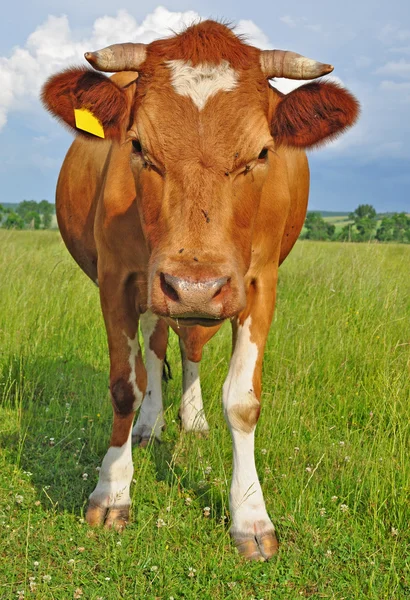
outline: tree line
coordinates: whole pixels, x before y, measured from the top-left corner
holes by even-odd
[[[347,218],[349,222],[340,230],[337,232],[335,224],[325,221],[319,212],[308,212],[304,225],[305,231],[301,234],[301,239],[319,240],[340,241],[367,242],[376,240],[382,242],[410,243],[410,216],[403,212],[378,216],[373,206],[369,204],[358,205],[355,211],[349,214]]]
[[[11,208],[0,205],[0,227],[8,229],[16,229],[20,230],[25,229],[49,229],[52,225],[53,215],[55,211],[54,204],[42,199],[39,203],[33,200],[24,200],[15,207]]]

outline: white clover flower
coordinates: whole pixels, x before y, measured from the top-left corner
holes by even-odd
[[[331,499],[332,502],[336,502],[338,499],[338,497],[336,496],[332,496]]]
[[[306,472],[310,473],[312,472],[312,468],[309,466],[305,468]]]
[[[206,506],[205,508],[204,506],[203,513],[204,517],[208,517],[209,516],[211,511],[210,507]]]
[[[39,565],[40,564],[39,561],[35,561],[34,560],[33,565],[36,569]]]
[[[190,497],[186,497],[185,499],[185,503],[188,507],[189,506],[192,504],[192,499]]]
[[[165,526],[166,525],[164,520],[162,518],[158,518],[160,519],[157,519],[156,524],[157,528],[160,528]]]
[[[339,508],[340,508],[341,512],[345,513],[348,512],[349,508],[348,505],[344,504],[341,504]]]
[[[344,441],[340,441],[339,444],[340,447],[342,447],[346,444],[345,443]]]
[[[327,516],[326,515],[326,509],[324,508],[320,508],[319,512],[321,517]]]
[[[45,575],[43,575],[42,580],[43,578],[43,582],[48,583],[51,581],[51,576],[47,574]]]
[[[326,556],[330,557],[332,554],[332,552],[329,548],[326,552]]]
[[[399,531],[398,530],[397,528],[392,527],[391,530],[391,535],[394,536],[398,536]]]
[[[158,571],[158,567],[157,565],[153,565],[150,570],[153,572],[157,572]]]
[[[267,454],[267,450],[266,448],[262,448],[261,450],[261,454],[265,455]]]
[[[191,567],[189,567],[188,572],[188,576],[190,577],[194,577],[196,572],[196,569],[195,569]]]
[[[89,479],[88,478],[88,473],[83,473],[82,475],[82,479],[85,480]]]
[[[23,503],[24,497],[21,495],[17,494],[16,493],[15,498],[16,503],[21,504]]]
[[[212,467],[208,465],[209,466],[205,467],[204,471],[205,475],[209,475],[212,471]]]

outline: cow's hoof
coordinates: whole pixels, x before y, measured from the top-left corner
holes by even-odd
[[[205,417],[202,410],[195,414],[196,415],[191,414],[187,417],[185,414],[179,413],[179,418],[181,422],[181,427],[184,432],[189,433],[195,433],[200,435],[203,437],[207,437],[209,433],[209,426]]]
[[[134,446],[137,446],[141,448],[145,448],[150,444],[154,443],[158,445],[161,443],[161,440],[156,437],[150,436],[142,436],[144,437],[137,436],[133,436],[132,440]]]
[[[89,525],[93,527],[104,525],[105,528],[120,531],[126,526],[129,520],[129,514],[130,506],[124,506],[114,507],[108,508],[91,502],[86,513],[86,520]]]
[[[155,439],[160,442],[162,433],[165,429],[165,423],[162,415],[155,418],[148,418],[140,413],[132,431],[132,444],[141,446],[142,447],[146,447],[148,443],[151,439]]]
[[[130,509],[128,505],[115,508],[110,508],[106,517],[104,525],[104,528],[109,529],[114,529],[117,531],[121,531],[125,528],[129,521],[129,513]]]
[[[235,544],[240,554],[246,559],[254,561],[267,561],[278,551],[279,545],[274,531],[270,531],[260,535],[250,536],[246,534],[234,534],[233,537]]]

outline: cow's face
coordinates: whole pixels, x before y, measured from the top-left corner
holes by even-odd
[[[74,109],[86,108],[98,119],[107,137],[127,146],[135,182],[138,207],[150,257],[148,268],[148,302],[154,313],[188,320],[184,322],[210,324],[238,313],[245,304],[244,277],[250,265],[253,229],[263,188],[268,184],[274,202],[275,191],[271,176],[275,150],[280,144],[301,148],[312,146],[341,131],[356,119],[357,103],[349,93],[330,83],[311,83],[283,96],[269,88],[258,50],[244,45],[230,32],[223,31],[216,46],[204,46],[200,38],[195,41],[197,52],[187,51],[181,39],[179,45],[170,41],[152,44],[147,57],[145,49],[137,84],[122,87],[99,73],[81,70],[70,70],[51,79],[44,88],[43,99],[50,110],[75,129]],[[200,52],[211,53],[208,58],[200,56]]]
[[[142,83],[146,90],[136,105],[133,122],[127,134],[132,140],[131,163],[136,185],[138,203],[143,227],[150,253],[149,275],[149,302],[152,310],[159,314],[192,319],[219,319],[233,316],[244,306],[245,298],[243,279],[250,263],[252,232],[261,193],[269,168],[269,158],[274,146],[268,120],[269,87],[265,84],[263,93],[243,79],[225,62],[220,65],[195,67],[171,64],[162,68],[155,78],[162,85],[150,88],[149,83]]]

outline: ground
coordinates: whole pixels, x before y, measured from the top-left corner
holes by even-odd
[[[83,520],[87,498],[97,481],[97,469],[106,450],[111,428],[111,409],[108,397],[108,356],[97,291],[68,255],[57,232],[0,232],[0,576],[0,598],[83,599],[258,599],[291,600],[299,598],[390,600],[410,598],[409,498],[410,484],[409,446],[410,252],[409,246],[299,242],[281,269],[277,309],[266,352],[261,416],[257,430],[256,459],[267,506],[281,541],[280,554],[268,563],[254,564],[241,560],[229,539],[228,495],[231,469],[231,445],[221,406],[221,386],[227,371],[230,334],[227,326],[206,346],[202,368],[203,396],[210,432],[207,439],[181,433],[177,417],[181,386],[181,374],[176,337],[172,335],[168,355],[174,377],[164,388],[167,427],[162,445],[134,449],[133,521],[122,534],[89,529]]]

